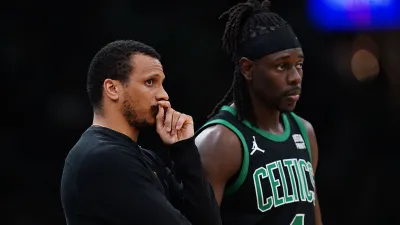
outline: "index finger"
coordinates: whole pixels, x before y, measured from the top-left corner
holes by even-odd
[[[163,128],[164,126],[164,111],[165,111],[163,107],[159,106],[159,111],[156,117],[156,122],[157,124],[156,125],[158,130],[159,128],[160,132]]]
[[[171,106],[170,102],[168,101],[158,101],[158,104],[163,107],[166,108],[170,108]]]

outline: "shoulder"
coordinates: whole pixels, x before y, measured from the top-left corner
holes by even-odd
[[[139,170],[142,166],[141,160],[137,149],[130,148],[126,145],[115,143],[102,143],[94,146],[90,148],[82,159],[82,162],[79,171],[81,175],[90,176],[94,174],[113,175],[117,173],[126,173],[133,170]]]
[[[79,168],[77,168],[76,181],[77,187],[81,193],[89,196],[98,195],[91,192],[95,189],[99,190],[95,193],[100,193],[104,194],[108,191],[119,191],[119,188],[123,186],[132,188],[143,186],[142,182],[148,183],[148,182],[152,183],[155,178],[152,172],[152,167],[143,158],[139,152],[139,149],[134,149],[118,144],[108,144],[105,146],[98,146],[98,148],[92,150],[82,161]]]
[[[308,135],[310,135],[315,136],[315,132],[312,124],[308,121],[301,117],[299,117],[300,119],[303,123],[308,133]]]
[[[297,119],[303,124],[306,129],[308,135],[311,136],[315,136],[315,132],[313,126],[310,122],[294,113],[291,114],[296,118],[294,119]]]
[[[314,168],[315,169],[318,163],[318,147],[316,135],[315,131],[312,124],[308,121],[296,115],[298,117],[305,127],[306,128],[310,144],[312,158],[313,162],[313,166]]]
[[[195,139],[195,142],[197,146],[209,145],[214,146],[233,146],[240,145],[240,142],[236,134],[230,129],[223,125],[217,124],[218,125],[213,125],[206,128],[197,135]]]
[[[231,130],[225,126],[217,124],[209,127],[205,129],[195,138],[195,142],[200,152],[213,152],[214,154],[223,155],[232,153],[236,149],[241,149],[241,144],[239,139],[235,133]]]
[[[242,145],[237,135],[230,129],[223,125],[218,124],[206,128],[197,135],[195,142],[199,151],[203,165],[207,171],[208,170],[216,172],[225,172],[231,175],[237,172],[240,168],[242,161]]]

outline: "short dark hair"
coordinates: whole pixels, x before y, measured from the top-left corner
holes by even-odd
[[[264,34],[266,29],[271,30],[272,27],[277,28],[289,25],[283,18],[269,10],[270,1],[266,0],[262,2],[255,0],[248,0],[247,2],[237,4],[222,14],[220,18],[228,17],[228,18],[222,40],[222,46],[223,48],[235,64],[234,78],[231,87],[221,101],[217,104],[209,117],[213,116],[218,112],[222,105],[227,104],[233,101],[237,110],[237,117],[239,121],[243,120],[245,116],[250,122],[255,124],[256,120],[253,110],[253,107],[248,89],[246,85],[246,82],[241,72],[238,62],[241,56],[238,52],[238,48],[241,43],[251,38],[254,38],[262,34]]]
[[[98,111],[102,109],[103,82],[108,78],[121,81],[123,84],[129,80],[129,76],[133,69],[133,66],[131,62],[131,56],[137,54],[143,54],[160,60],[161,58],[159,54],[155,50],[155,49],[141,42],[130,40],[117,40],[106,45],[101,50],[97,52],[90,64],[87,76],[87,92],[94,110]]]

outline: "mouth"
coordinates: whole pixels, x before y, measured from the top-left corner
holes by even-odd
[[[150,110],[153,116],[156,117],[156,115],[157,115],[159,110],[159,106],[158,105],[155,105],[151,106]]]
[[[287,94],[287,96],[297,96],[301,94],[301,89],[294,89],[296,90],[289,91]]]
[[[302,89],[299,88],[295,89],[291,91],[289,91],[286,95],[287,99],[291,102],[297,102],[299,100],[301,92],[301,90]]]

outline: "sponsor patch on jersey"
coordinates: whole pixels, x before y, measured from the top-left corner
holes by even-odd
[[[297,148],[298,149],[306,149],[306,146],[304,141],[301,135],[299,134],[293,134],[292,137],[294,141]]]

